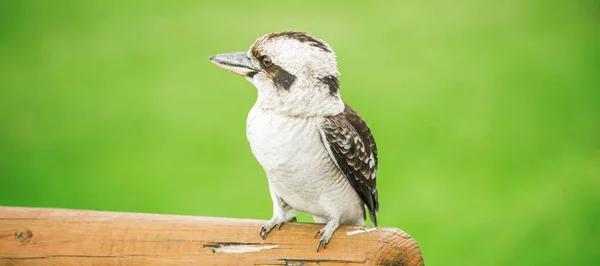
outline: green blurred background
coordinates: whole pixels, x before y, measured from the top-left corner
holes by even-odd
[[[427,265],[598,265],[600,232],[600,43],[599,39],[600,5],[594,1],[478,1],[474,0],[366,2],[278,1],[15,1],[0,1],[0,205],[68,208],[266,219],[271,217],[271,202],[264,172],[252,156],[245,135],[245,118],[256,97],[256,89],[244,79],[214,66],[206,58],[217,53],[247,50],[254,40],[265,33],[283,30],[305,31],[329,42],[337,52],[344,99],[356,108],[373,129],[380,152],[379,190],[381,208],[379,218],[381,225],[401,228],[419,240]],[[300,221],[311,221],[305,214]]]

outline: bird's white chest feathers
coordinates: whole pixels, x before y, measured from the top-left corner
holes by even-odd
[[[315,171],[314,167],[320,168],[328,166],[331,162],[320,135],[319,130],[320,118],[314,118],[307,119],[297,118],[293,118],[286,116],[264,111],[259,108],[253,108],[249,114],[247,122],[247,137],[253,153],[268,174],[278,172],[283,173],[288,171],[295,172],[306,172]]]
[[[362,216],[362,205],[358,196],[330,156],[323,142],[320,132],[320,126],[323,118],[316,117],[306,118],[295,118],[263,110],[255,105],[249,113],[247,121],[247,137],[254,155],[266,172],[271,190],[295,210],[306,212],[313,215],[325,217],[333,210],[343,212],[350,217]],[[326,206],[331,203],[345,204],[347,206]]]

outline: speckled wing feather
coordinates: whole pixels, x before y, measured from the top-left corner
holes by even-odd
[[[321,127],[321,133],[326,147],[337,166],[341,170],[369,210],[371,219],[375,225],[377,224],[376,215],[378,211],[378,193],[376,187],[377,161],[377,153],[376,144],[372,134],[364,120],[349,105],[345,104],[345,111],[339,115],[326,117]]]

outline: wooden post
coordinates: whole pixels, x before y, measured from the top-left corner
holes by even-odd
[[[279,231],[275,228],[264,240],[259,236],[259,230],[264,221],[255,220],[110,212],[33,208],[0,207],[0,265],[146,265],[337,265],[394,265],[417,266],[424,265],[417,242],[406,233],[396,228],[376,228],[344,226],[337,230],[325,250],[316,251],[317,241],[313,236],[323,225],[300,223],[284,224]]]

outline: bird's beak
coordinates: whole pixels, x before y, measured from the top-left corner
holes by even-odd
[[[235,52],[237,53],[220,54],[209,57],[210,62],[211,61],[220,67],[236,74],[249,77],[253,77],[259,71],[252,64],[251,60],[248,57],[245,52]]]

